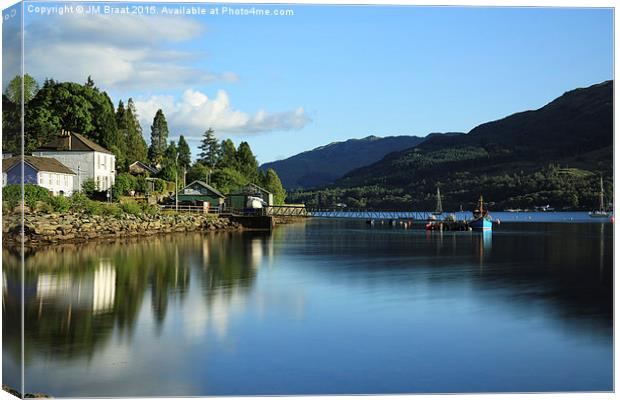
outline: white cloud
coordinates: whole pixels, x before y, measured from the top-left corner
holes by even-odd
[[[22,5],[18,4],[3,11],[2,33],[2,90],[4,91],[11,80],[21,72],[21,43],[22,35],[19,15],[21,6]]]
[[[164,110],[172,135],[183,134],[189,139],[198,139],[207,128],[212,127],[220,134],[252,134],[300,129],[311,121],[302,107],[290,111],[270,112],[265,110],[249,113],[234,108],[226,91],[219,89],[213,99],[198,90],[187,89],[180,98],[164,94],[148,96],[152,93],[165,93],[171,89],[176,92],[180,89],[200,87],[215,82],[235,82],[238,78],[234,72],[226,71],[215,72],[206,70],[202,61],[207,55],[201,50],[187,47],[190,41],[201,37],[205,32],[205,25],[198,20],[180,16],[98,15],[83,16],[72,14],[60,16],[41,17],[30,19],[25,31],[25,69],[40,82],[45,78],[52,78],[58,81],[85,82],[90,74],[99,88],[108,91],[112,90],[122,97],[134,97],[144,131],[147,138],[153,116],[159,107]]]
[[[218,91],[216,97],[212,99],[202,92],[189,89],[185,91],[179,101],[168,95],[155,95],[145,99],[138,99],[135,103],[144,131],[148,132],[153,117],[158,109],[163,109],[169,125],[180,133],[191,139],[198,139],[207,128],[212,127],[218,134],[254,134],[275,131],[284,131],[301,129],[311,121],[302,106],[294,110],[279,112],[269,112],[261,110],[252,115],[242,111],[236,110],[232,107],[228,94],[223,90]]]
[[[70,14],[56,17],[37,18],[27,25],[25,33],[25,69],[37,79],[52,78],[57,80],[83,82],[89,74],[103,89],[154,89],[205,84],[217,81],[235,81],[238,77],[232,72],[210,72],[192,63],[205,55],[198,50],[188,51],[177,50],[180,43],[199,37],[205,30],[204,26],[195,20],[183,17],[130,15],[97,15],[83,16]]]

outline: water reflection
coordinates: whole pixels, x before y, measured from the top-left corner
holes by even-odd
[[[85,310],[94,314],[98,314],[112,311],[115,299],[116,279],[116,272],[109,260],[102,259],[94,271],[85,274],[74,279],[69,275],[57,275],[50,273],[41,273],[37,277],[34,291],[39,308],[38,314],[43,314],[46,305],[68,309],[70,322],[70,315],[73,310]]]
[[[612,298],[612,225],[504,224],[494,232],[437,232],[389,227],[368,229],[362,222],[319,221],[283,227],[271,233],[184,234],[118,242],[47,248],[26,255],[26,373],[31,392],[43,392],[58,396],[88,396],[346,393],[469,391],[608,389],[611,370]],[[19,257],[4,248],[4,341],[19,343],[19,310]],[[5,354],[4,380],[9,384],[19,378],[13,371],[20,354]],[[561,376],[576,376],[570,382]]]
[[[478,242],[477,244],[478,248],[479,262],[480,267],[482,268],[484,264],[485,256],[487,260],[490,256],[490,254],[492,243],[492,231],[484,231],[480,232],[476,232],[476,237]]]
[[[480,290],[494,291],[498,288],[510,289],[510,293],[553,302],[558,308],[556,317],[583,324],[582,316],[594,314],[598,316],[585,322],[611,326],[613,286],[613,275],[610,267],[613,263],[613,228],[612,224],[516,223],[503,223],[500,229],[490,232],[450,232],[396,229],[388,226],[362,230],[356,222],[334,222],[329,226],[317,224],[314,229],[306,229],[294,234],[289,232],[288,240],[298,236],[298,252],[308,257],[320,257],[330,262],[308,264],[331,281],[349,282],[354,279],[389,281],[390,285],[401,286],[425,280],[461,285],[464,279],[480,286]]]
[[[150,310],[157,329],[161,329],[167,317],[169,305],[172,301],[184,302],[193,277],[202,290],[204,305],[201,318],[210,318],[220,335],[225,335],[227,320],[234,304],[243,303],[240,299],[252,286],[258,269],[264,258],[273,254],[273,246],[269,234],[257,233],[249,240],[238,233],[213,235],[173,235],[145,240],[134,240],[105,244],[67,245],[31,252],[26,258],[25,301],[25,317],[26,363],[33,355],[30,350],[36,349],[39,355],[61,357],[92,356],[97,347],[105,343],[115,328],[132,336],[145,299],[150,302]],[[4,340],[11,342],[19,341],[19,324],[9,323],[19,319],[19,256],[4,248],[3,253],[5,281],[3,296],[5,311],[3,315],[5,331]],[[193,264],[202,267],[190,272]],[[196,247],[203,250],[199,253],[195,252]]]

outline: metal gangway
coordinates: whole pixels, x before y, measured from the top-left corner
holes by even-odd
[[[303,206],[290,206],[284,205],[282,206],[269,206],[265,208],[265,215],[284,217],[303,217],[326,218],[343,218],[354,219],[377,220],[388,220],[405,219],[415,221],[427,221],[431,216],[432,212],[410,211],[387,211],[360,209],[330,208],[311,208]]]

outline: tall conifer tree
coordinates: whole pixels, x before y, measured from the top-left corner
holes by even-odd
[[[168,146],[168,133],[169,135],[168,126],[163,112],[160,108],[156,113],[151,128],[151,142],[148,153],[149,158],[153,165],[161,164],[164,158],[166,150]]]
[[[200,160],[211,168],[215,167],[219,159],[220,153],[220,148],[219,143],[217,140],[213,129],[209,128],[203,135],[203,138],[199,147],[201,151],[199,155]]]

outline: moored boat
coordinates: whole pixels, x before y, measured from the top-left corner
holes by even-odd
[[[599,210],[592,211],[588,214],[592,218],[608,218],[611,216],[611,212],[606,211],[604,207],[604,193],[603,180],[601,176],[600,181],[599,206]]]
[[[492,230],[492,221],[484,218],[480,218],[478,219],[474,219],[470,221],[469,225],[472,229],[477,230]]]
[[[436,199],[437,202],[435,211],[431,214],[436,215],[441,215],[443,214],[443,210],[442,206],[440,190],[438,186],[437,188],[437,192]]]
[[[486,209],[484,209],[484,203],[483,198],[481,195],[478,202],[478,206],[473,212],[473,219],[469,223],[470,227],[475,230],[492,230],[492,221],[491,217]]]

